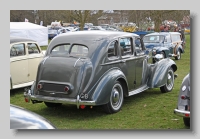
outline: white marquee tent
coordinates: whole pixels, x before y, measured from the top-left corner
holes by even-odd
[[[40,25],[35,24],[28,22],[10,22],[10,36],[23,37],[24,37],[37,41],[40,46],[44,46],[48,45],[48,28]]]

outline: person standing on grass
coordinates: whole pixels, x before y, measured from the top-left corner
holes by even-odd
[[[182,46],[183,48],[187,47],[185,46],[186,42],[185,37],[184,30],[180,28],[178,28],[178,32],[181,33]]]

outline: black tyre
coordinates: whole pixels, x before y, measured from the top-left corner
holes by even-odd
[[[44,102],[47,107],[58,107],[62,105],[62,103],[54,103],[48,102]]]
[[[180,60],[181,58],[181,53],[179,49],[178,48],[177,55],[175,58],[176,60]]]
[[[160,87],[161,92],[164,93],[172,91],[174,84],[174,72],[172,68],[169,68],[168,72],[168,76],[167,79],[166,84]]]
[[[190,118],[183,118],[183,123],[184,121],[185,126],[190,127]]]
[[[115,113],[121,110],[122,105],[124,100],[123,89],[123,88],[120,82],[118,81],[116,81],[112,89],[109,101],[107,104],[103,105],[103,107],[105,111],[105,112],[110,114]]]

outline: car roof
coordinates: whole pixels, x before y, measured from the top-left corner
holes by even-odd
[[[100,30],[96,31],[97,30],[93,31],[82,31],[72,32],[65,34],[60,35],[53,40],[57,39],[61,38],[60,39],[64,37],[65,39],[70,37],[71,38],[78,37],[82,37],[92,40],[96,40],[104,38],[110,38],[124,36],[135,36],[135,37],[139,36],[139,35],[127,32],[121,32],[105,31],[98,31]]]
[[[171,35],[174,34],[179,34],[180,36],[180,33],[178,32],[155,32],[151,33],[144,36],[158,35],[166,35],[164,36],[171,34]]]
[[[10,45],[11,43],[24,42],[28,42],[32,41],[36,42],[36,41],[28,38],[22,37],[20,37],[10,36]]]
[[[92,41],[102,40],[104,39],[108,40],[112,39],[116,37],[121,37],[130,36],[139,37],[139,35],[127,32],[110,31],[98,30],[94,30],[90,31],[80,31],[65,33],[61,34],[57,36],[50,42],[49,47],[51,47],[61,43],[72,42],[79,43],[83,43],[87,40]],[[77,39],[78,38],[80,39]]]

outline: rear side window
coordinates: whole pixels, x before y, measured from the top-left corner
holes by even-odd
[[[120,40],[120,44],[121,56],[124,57],[122,56],[127,56],[132,55],[132,51],[131,47],[132,43],[131,44],[132,40],[131,38],[121,38]]]
[[[16,44],[11,47],[10,52],[10,57],[22,56],[25,55],[25,44],[23,43],[19,44]]]
[[[80,57],[78,56],[82,57],[86,57],[87,56],[89,51],[88,47],[84,46],[85,45],[74,44],[74,46],[73,44],[70,52],[70,56],[71,55],[75,56]]]
[[[118,41],[114,41],[109,44],[107,54],[108,52],[108,59],[112,60],[110,59],[114,59],[118,58],[118,48],[117,50],[118,46]]]
[[[67,55],[69,52],[70,44],[61,44],[63,45],[58,45],[51,50],[51,54],[60,55]]]
[[[173,34],[172,37],[172,41],[174,42],[181,41],[181,39],[180,35],[176,34],[178,35]]]

